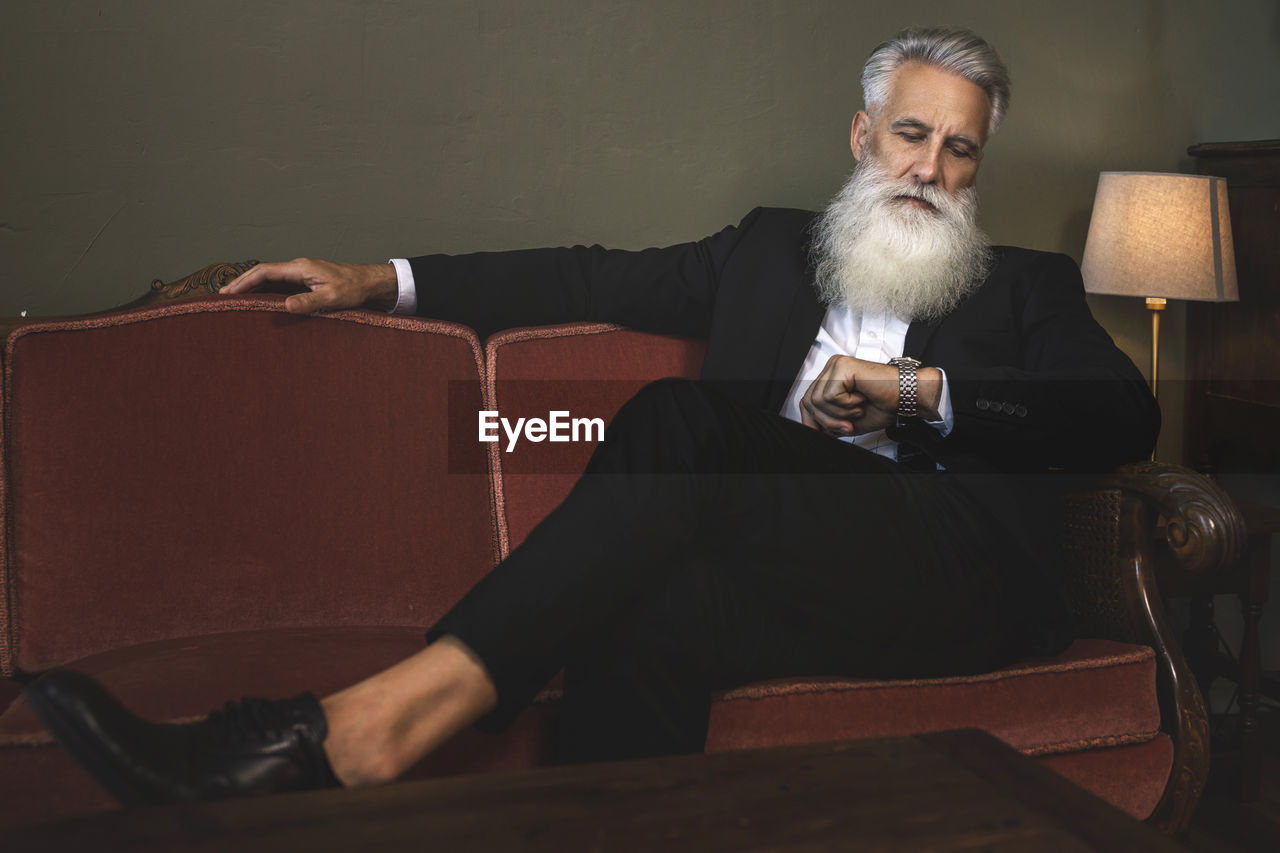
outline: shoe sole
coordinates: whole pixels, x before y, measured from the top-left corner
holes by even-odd
[[[40,681],[23,689],[22,696],[35,715],[55,739],[85,771],[123,805],[130,807],[156,804],[156,800],[132,784],[128,778],[115,769],[116,764],[92,737],[86,735],[83,728],[65,714],[57,701],[47,696]]]

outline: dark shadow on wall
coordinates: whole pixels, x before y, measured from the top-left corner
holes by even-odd
[[[1079,208],[1066,215],[1062,221],[1059,238],[1062,251],[1076,259],[1082,260],[1092,211],[1092,206],[1085,208]]]

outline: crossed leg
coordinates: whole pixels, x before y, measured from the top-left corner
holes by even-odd
[[[503,562],[434,627],[424,651],[323,701],[330,732],[324,745],[336,776],[349,785],[394,778],[466,725],[503,729],[559,668],[567,673],[557,757],[576,762],[699,750],[704,743],[711,690],[766,678],[816,674],[915,677],[975,672],[1002,665],[1019,653],[1019,602],[1013,601],[992,554],[1005,550],[999,529],[945,475],[906,473],[893,462],[787,421],[742,406],[699,383],[668,379],[648,386],[621,410],[571,495]]]

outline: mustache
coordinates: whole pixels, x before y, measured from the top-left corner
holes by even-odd
[[[925,202],[937,210],[944,202],[940,200],[939,195],[942,191],[931,185],[913,184],[902,187],[900,192],[894,197],[898,198],[915,199]]]
[[[914,199],[925,202],[937,212],[947,215],[954,216],[960,214],[958,200],[936,185],[923,183],[911,178],[889,178],[882,175],[867,188],[875,201],[883,204],[900,199]]]

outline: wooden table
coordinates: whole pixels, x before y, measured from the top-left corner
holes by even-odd
[[[6,850],[201,849],[255,851],[437,850],[603,851],[834,850],[1181,850],[1179,845],[1029,760],[985,733],[969,731],[635,761],[417,781],[353,791],[325,791],[191,806],[142,809],[6,831],[2,840]]]

